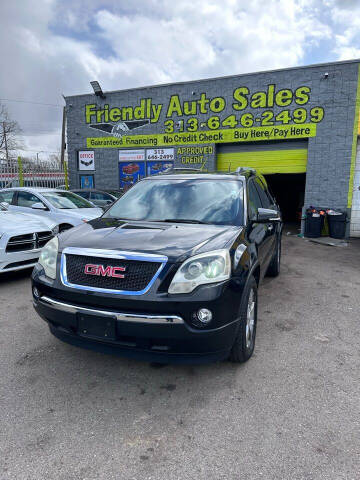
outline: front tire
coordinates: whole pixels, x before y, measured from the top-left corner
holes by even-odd
[[[229,357],[229,360],[233,362],[240,363],[246,362],[252,355],[254,350],[255,344],[257,320],[257,284],[255,278],[251,276],[243,296],[240,307],[239,324],[238,332]]]

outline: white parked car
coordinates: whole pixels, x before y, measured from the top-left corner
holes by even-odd
[[[47,218],[42,218],[38,216],[19,212],[13,212],[9,211],[6,203],[0,203],[0,273],[24,269],[34,266],[39,258],[41,249],[52,237],[58,233],[58,227],[55,222]]]
[[[44,218],[49,218],[59,226],[59,231],[61,232],[78,225],[103,215],[103,210],[95,206],[90,202],[72,192],[46,188],[19,187],[17,188],[4,189],[0,190],[0,201],[4,201],[8,203],[11,211],[30,213],[38,215]]]

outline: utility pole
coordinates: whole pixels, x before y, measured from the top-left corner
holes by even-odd
[[[5,127],[6,123],[7,122],[3,121],[3,134],[4,138],[5,150],[6,160],[7,164],[9,164],[8,149],[7,138],[6,125]]]
[[[63,168],[64,164],[65,144],[65,133],[66,115],[66,107],[64,105],[63,109],[62,124],[61,146],[61,165]]]

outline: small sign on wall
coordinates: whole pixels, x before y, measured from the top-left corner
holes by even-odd
[[[166,172],[172,170],[174,165],[174,161],[147,161],[147,175],[151,175],[158,174],[162,172]]]
[[[83,171],[87,171],[91,170],[91,171],[95,170],[94,151],[79,151],[78,154],[78,166],[79,170]]]
[[[162,149],[160,148],[158,149],[147,149],[146,154],[147,160],[153,160],[157,161],[159,160],[174,161],[175,157],[175,149],[173,148],[166,148]]]
[[[80,178],[80,188],[83,189],[90,189],[94,188],[94,175],[81,175]]]
[[[119,162],[145,161],[145,150],[119,150]]]
[[[145,150],[119,150],[119,166],[120,188],[125,191],[131,187],[132,185],[145,176]]]

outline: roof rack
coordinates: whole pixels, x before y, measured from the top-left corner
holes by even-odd
[[[201,169],[193,168],[192,168],[173,167],[161,172],[158,173],[161,174],[168,174],[175,171],[179,172],[188,172],[186,171],[193,172],[201,172]]]
[[[199,168],[192,168],[184,167],[186,168],[179,167],[175,167],[170,170],[175,170],[180,171],[178,170],[187,171],[201,171],[201,169]]]
[[[256,175],[256,170],[250,167],[239,167],[234,171],[236,172],[229,172],[232,174],[242,175],[244,173],[251,173],[255,175]]]

